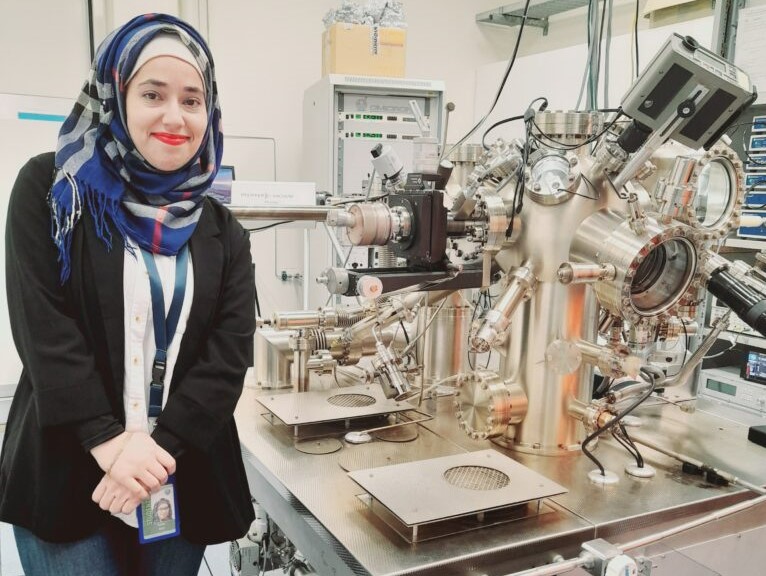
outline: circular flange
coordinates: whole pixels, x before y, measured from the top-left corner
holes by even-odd
[[[361,431],[352,431],[345,434],[344,439],[347,442],[351,444],[362,444],[367,443],[372,441],[372,437],[369,433]]]
[[[680,220],[690,225],[700,232],[700,240],[707,241],[720,239],[726,236],[739,225],[739,218],[744,200],[745,193],[743,164],[734,150],[720,141],[697,160],[690,182],[696,189],[697,198],[701,193],[700,187],[704,181],[703,172],[712,165],[717,165],[725,171],[730,190],[729,197],[718,217],[712,222],[706,225],[698,221],[697,207],[696,200],[685,207],[683,214],[679,216]]]
[[[324,438],[320,439],[315,439],[299,441],[295,442],[294,446],[296,450],[306,454],[320,455],[333,453],[339,451],[342,447],[342,443],[338,440],[334,438]]]
[[[625,472],[629,475],[638,478],[651,478],[656,475],[656,471],[653,467],[649,465],[644,463],[644,467],[640,467],[634,463],[629,463],[625,465]]]
[[[593,483],[599,485],[614,485],[619,482],[619,478],[616,473],[605,469],[603,476],[600,470],[596,469],[588,472],[588,479]]]
[[[415,440],[419,435],[418,430],[416,425],[404,425],[393,428],[389,428],[377,431],[373,434],[376,439],[389,442],[398,442],[403,443]]]
[[[512,414],[513,404],[510,392],[503,381],[493,372],[485,370],[478,370],[458,379],[456,383],[455,401],[456,415],[462,429],[470,436],[475,439],[485,439],[500,435],[504,432],[510,420]]]

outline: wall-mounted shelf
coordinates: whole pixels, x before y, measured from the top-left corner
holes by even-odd
[[[588,0],[531,0],[527,14],[527,25],[542,28],[543,35],[547,35],[549,17],[561,13],[588,5]],[[476,15],[476,19],[478,23],[498,25],[512,27],[520,25],[523,18],[525,1],[521,0],[514,3],[499,7]]]

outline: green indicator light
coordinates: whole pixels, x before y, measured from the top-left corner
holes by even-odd
[[[360,114],[356,114],[355,117],[356,119],[360,119],[362,116]]]

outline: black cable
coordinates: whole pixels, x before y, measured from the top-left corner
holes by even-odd
[[[623,114],[622,108],[618,108],[618,112],[612,120],[597,134],[587,139],[582,143],[574,145],[570,145],[556,140],[545,134],[541,128],[532,119],[532,123],[539,133],[541,137],[551,143],[555,144],[560,147],[555,147],[546,142],[542,141],[538,135],[533,133],[531,136],[541,144],[549,148],[560,151],[572,151],[595,142],[617,123],[617,121]]]
[[[635,452],[637,463],[638,468],[644,468],[644,460],[638,448],[635,444],[630,437],[626,428],[622,422],[619,425],[625,441],[632,447]]]
[[[604,25],[606,17],[606,12],[607,0],[603,0],[600,27],[597,48],[597,73],[593,87],[592,102],[594,110],[598,108],[598,83],[601,72],[601,50],[603,35]]]
[[[614,439],[628,451],[635,460],[638,468],[644,468],[644,461],[642,455],[629,436],[624,424],[622,422],[618,425],[617,430],[613,429],[611,432]]]
[[[683,363],[681,364],[686,364],[687,357],[688,353],[689,343],[689,337],[685,321],[682,318],[681,321],[685,337],[685,349]]]
[[[410,339],[407,331],[402,320],[400,320],[399,324],[402,329],[405,339],[407,345],[409,348],[410,343]],[[418,363],[417,350],[417,346],[415,347],[414,347],[412,352],[414,353],[414,359],[416,366]]]
[[[527,16],[531,0],[526,0],[519,30],[512,55],[499,88],[496,94],[493,102],[488,112],[477,123],[472,129],[455,144],[451,148],[448,153],[443,156],[448,157],[452,151],[462,144],[484,123],[494,109],[498,101],[515,62],[520,45],[522,34],[527,20]]]
[[[635,51],[636,79],[640,75],[639,54],[638,30],[639,12],[639,0],[636,0],[635,10],[634,33]]]
[[[762,161],[753,158],[749,153],[750,152],[745,140],[747,135],[747,131],[743,130],[741,139],[743,154],[746,156],[747,160],[756,166],[762,166],[766,167],[766,160]],[[733,124],[729,129],[734,129],[729,133],[732,139],[739,129],[743,126],[753,126],[754,122],[750,121],[751,122],[744,122]]]
[[[640,397],[632,404],[622,412],[603,426],[597,429],[583,440],[581,447],[584,454],[597,466],[600,471],[602,476],[605,476],[605,469],[598,459],[587,449],[587,445],[604,432],[609,430],[620,422],[623,418],[629,414],[652,394],[655,387],[654,378],[652,377],[650,386],[646,393]],[[634,380],[632,381],[624,381],[623,384],[637,384],[641,382]]]
[[[265,230],[284,224],[294,222],[293,220],[284,220],[286,221],[281,221],[264,226],[255,228],[250,228],[244,230],[251,233]]]
[[[486,143],[486,136],[495,128],[503,124],[514,121],[519,120],[524,118],[523,114],[498,121],[487,129],[484,133],[482,137],[482,141],[481,142],[484,149],[488,151],[489,147]]]
[[[349,199],[336,202],[330,203],[330,206],[334,206],[343,205],[351,203],[366,202],[370,202],[386,198],[390,195],[387,193],[368,198],[364,198],[362,197]]]
[[[469,352],[468,355],[468,361],[470,369],[473,371],[474,369],[473,363],[471,358],[470,345],[470,340],[471,332],[470,328],[467,332],[467,344]],[[473,308],[470,326],[473,326],[474,322],[476,318],[476,312],[480,304],[481,294],[477,300]],[[475,354],[478,356],[478,353]]]
[[[525,136],[522,154],[522,161],[518,169],[512,203],[512,209],[511,214],[506,232],[506,237],[512,237],[515,220],[515,216],[520,213],[523,207],[523,201],[524,171],[526,167],[529,155],[531,130],[530,123],[534,123],[534,114],[530,114],[532,104],[541,98],[536,98],[529,106],[525,115]]]
[[[261,312],[258,293],[257,286],[257,284],[254,280],[254,290],[255,302],[256,314],[259,318],[261,316]]]

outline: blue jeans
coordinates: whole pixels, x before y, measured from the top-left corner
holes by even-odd
[[[107,525],[91,536],[77,541],[66,543],[52,543],[42,540],[26,529],[14,525],[14,535],[25,576],[197,576],[206,546],[191,543],[180,536],[148,544],[139,544],[137,530],[112,517]]]

